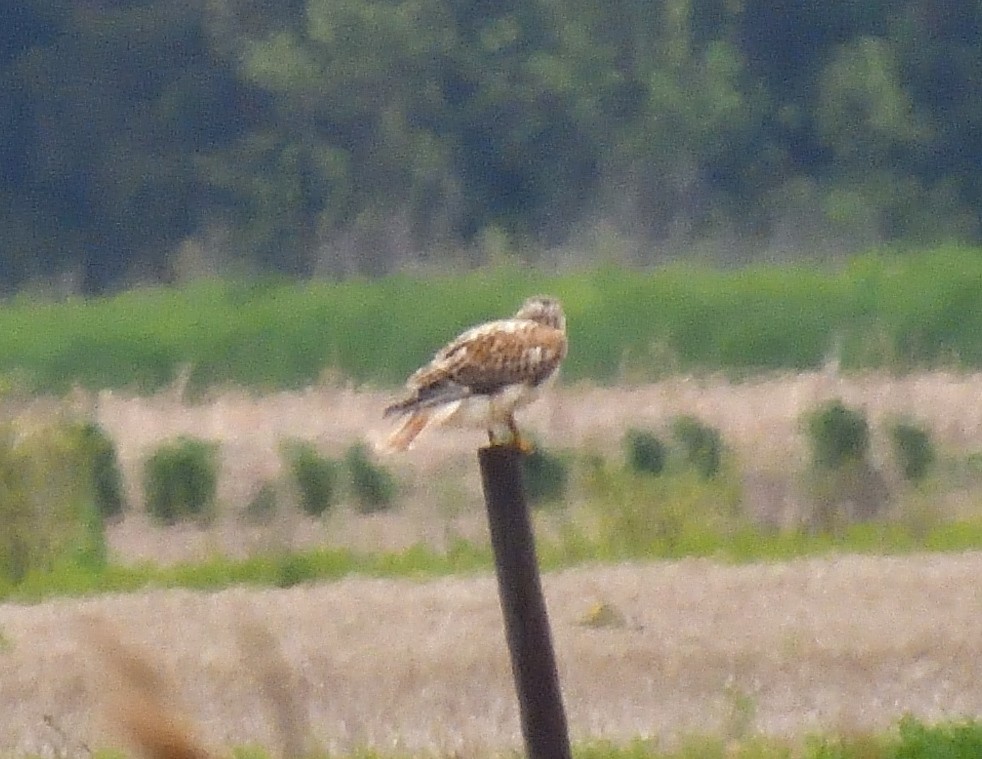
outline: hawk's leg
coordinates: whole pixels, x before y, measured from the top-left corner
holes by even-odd
[[[490,446],[495,447],[499,447],[503,446],[517,448],[521,453],[528,454],[534,450],[532,443],[521,435],[513,416],[509,415],[506,421],[506,425],[509,433],[509,437],[497,437],[495,433],[496,431],[494,427],[488,428],[488,437]]]
[[[512,436],[511,439],[511,444],[521,452],[528,455],[534,451],[534,445],[528,440],[522,436],[518,428],[513,415],[509,414],[507,424]]]

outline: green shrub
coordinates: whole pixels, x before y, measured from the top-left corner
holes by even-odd
[[[97,423],[86,422],[77,425],[74,431],[80,451],[87,461],[90,468],[95,503],[104,519],[122,515],[125,505],[122,477],[115,446],[103,429]]]
[[[352,494],[356,511],[365,514],[384,511],[392,507],[397,491],[396,481],[391,473],[371,459],[367,449],[362,443],[356,443],[348,449],[345,456],[345,464],[349,474]]]
[[[172,524],[187,518],[210,519],[214,511],[218,466],[217,457],[218,445],[195,439],[183,437],[174,442],[160,446],[145,462],[144,475],[144,489],[147,511],[155,519],[164,524]]]
[[[107,560],[102,514],[97,506],[90,459],[70,425],[57,425],[30,430],[15,429],[8,425],[0,427],[0,584],[17,584],[32,574],[51,572],[65,567],[102,568]]]
[[[890,433],[894,457],[898,464],[905,479],[915,482],[923,480],[928,473],[936,458],[935,450],[927,430],[910,422],[898,422],[892,426]]]
[[[321,516],[337,501],[340,477],[340,465],[335,461],[320,454],[313,444],[303,441],[290,441],[283,446],[282,452],[298,492],[300,508],[310,516]]]
[[[628,466],[630,470],[636,473],[658,475],[664,471],[667,459],[667,450],[663,442],[653,433],[644,430],[632,429],[625,434],[624,439]]]
[[[871,520],[880,514],[889,501],[890,495],[885,479],[869,459],[869,426],[863,413],[846,407],[839,399],[827,403],[806,417],[811,450],[811,463],[806,479],[813,510],[808,520],[809,526],[822,532],[835,532],[854,522]]]
[[[686,461],[703,479],[711,479],[719,473],[723,451],[722,439],[718,430],[709,426],[692,416],[680,416],[672,423],[672,437],[682,446]]]
[[[827,403],[808,416],[807,423],[813,466],[819,469],[836,469],[847,463],[866,461],[869,448],[869,428],[865,417],[862,413],[846,407],[841,401],[836,400]]]
[[[522,469],[526,496],[530,505],[535,506],[550,502],[560,501],[565,496],[568,479],[568,465],[561,457],[543,450],[540,446],[536,446],[532,452],[522,457]]]

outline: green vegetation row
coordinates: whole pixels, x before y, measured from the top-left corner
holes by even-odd
[[[948,721],[930,724],[909,716],[901,719],[896,727],[887,732],[876,734],[855,733],[814,735],[803,740],[792,741],[754,735],[720,736],[691,736],[684,739],[676,749],[663,749],[654,741],[639,739],[623,744],[606,741],[579,742],[572,747],[574,759],[977,759],[982,753],[982,722],[975,720]],[[419,754],[390,753],[367,749],[343,755],[312,754],[304,759],[445,759],[442,755],[429,753]],[[232,750],[233,759],[269,759],[271,754],[261,747],[251,746]],[[100,751],[94,754],[95,759],[121,759],[120,753]]]
[[[680,264],[644,273],[606,266],[589,271],[552,275],[514,265],[502,265],[459,276],[423,278],[401,275],[370,281],[288,283],[282,280],[200,281],[187,287],[138,289],[109,298],[43,303],[20,297],[0,306],[0,373],[7,385],[30,391],[63,391],[74,385],[154,391],[188,373],[194,388],[231,383],[264,390],[305,386],[328,372],[361,383],[392,386],[453,335],[474,322],[512,313],[527,294],[544,290],[562,297],[568,313],[571,349],[563,376],[569,381],[588,379],[605,382],[654,379],[676,371],[746,371],[815,369],[831,358],[847,369],[878,368],[899,371],[935,366],[982,368],[982,250],[951,246],[915,255],[871,253],[834,269],[806,265],[759,266],[729,271]]]

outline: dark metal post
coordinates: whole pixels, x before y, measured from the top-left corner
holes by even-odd
[[[497,575],[500,599],[519,705],[522,728],[528,759],[571,759],[568,731],[546,608],[540,581],[533,534],[522,480],[521,453],[510,447],[496,446],[479,449],[479,459]]]

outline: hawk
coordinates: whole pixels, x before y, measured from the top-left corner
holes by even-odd
[[[405,416],[404,422],[383,442],[382,449],[390,451],[405,451],[425,428],[452,422],[481,425],[487,429],[490,445],[512,445],[525,452],[531,451],[531,445],[520,435],[514,417],[515,410],[532,402],[549,380],[553,379],[567,351],[566,320],[559,300],[548,296],[535,296],[527,299],[513,317],[485,323],[467,330],[439,351],[432,360],[409,377],[406,396],[384,409],[384,416]]]

